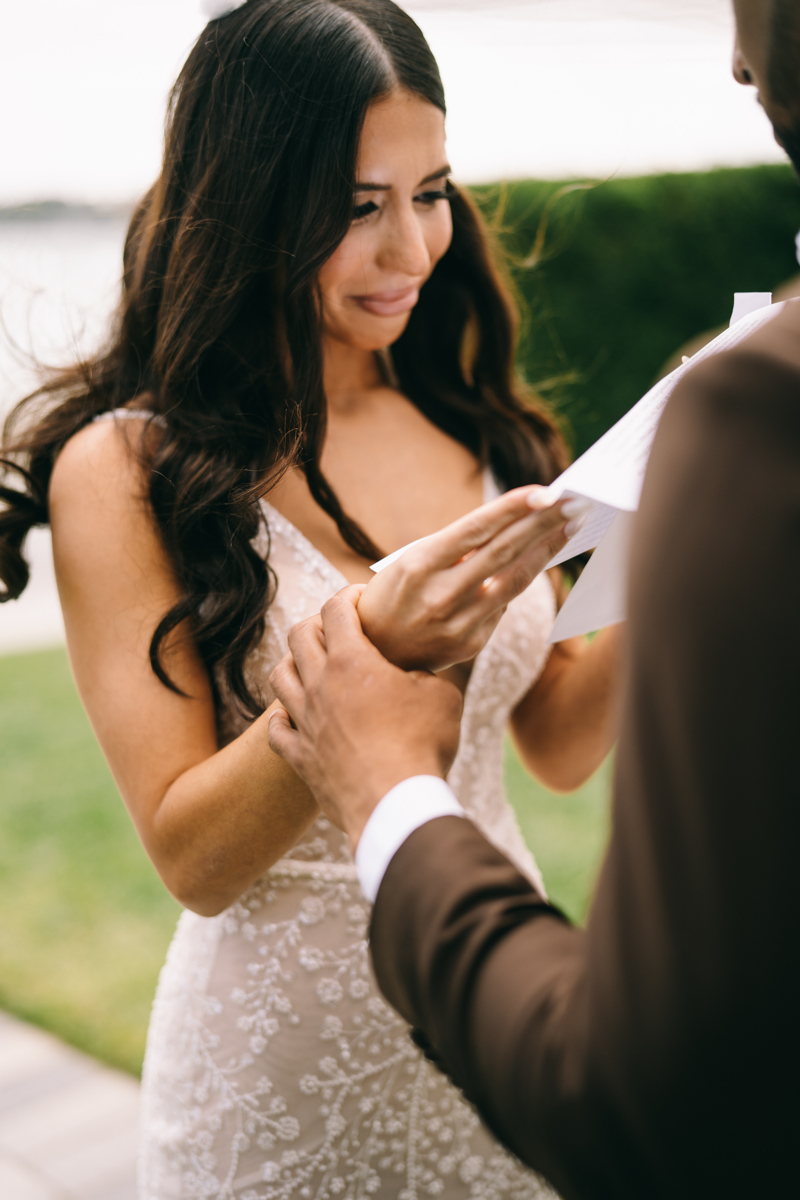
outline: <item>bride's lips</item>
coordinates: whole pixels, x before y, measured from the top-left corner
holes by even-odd
[[[401,290],[389,291],[352,297],[364,310],[375,315],[388,317],[398,315],[409,311],[415,307],[419,298],[419,287],[412,286]]]

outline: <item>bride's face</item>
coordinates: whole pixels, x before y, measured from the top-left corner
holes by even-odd
[[[354,218],[350,231],[319,273],[325,335],[360,350],[377,350],[393,344],[404,331],[422,287],[449,246],[453,235],[449,202],[443,197],[450,169],[445,154],[445,122],[441,111],[419,97],[400,89],[368,109],[359,148]]]

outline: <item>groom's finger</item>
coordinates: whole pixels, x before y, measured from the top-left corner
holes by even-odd
[[[288,636],[288,645],[294,660],[296,670],[304,686],[315,680],[324,668],[327,655],[321,617],[317,614],[292,627]]]
[[[294,768],[299,764],[300,736],[297,730],[293,727],[288,712],[283,708],[279,708],[270,716],[268,724],[268,741],[271,749]]]
[[[330,658],[343,659],[349,663],[355,663],[357,657],[374,657],[378,660],[385,661],[363,632],[354,599],[352,587],[336,594],[324,604],[321,615],[328,654]]]
[[[318,679],[325,666],[328,655],[321,613],[293,626],[288,635],[288,644],[293,656],[296,669],[305,687]],[[355,611],[360,597],[367,585],[363,584],[351,584],[337,594]]]
[[[305,690],[292,655],[289,651],[273,670],[269,678],[270,685],[277,698],[288,712],[295,724],[298,725],[303,711],[305,698]]]

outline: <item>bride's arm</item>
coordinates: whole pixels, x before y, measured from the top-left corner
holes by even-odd
[[[473,659],[485,644],[510,600],[523,591],[576,531],[584,512],[580,502],[565,501],[548,508],[545,488],[519,488],[478,509],[408,551],[363,589],[357,608],[364,632],[388,660],[404,668],[438,670]],[[525,766],[551,789],[568,792],[580,786],[602,764],[616,738],[621,627],[611,627],[591,640],[576,638],[555,645],[540,678],[512,715],[512,731]]]
[[[71,661],[79,692],[114,776],[147,851],[168,888],[183,905],[205,916],[221,912],[297,841],[319,812],[307,788],[268,746],[268,712],[225,749],[218,750],[212,689],[205,670],[186,628],[173,637],[167,651],[167,671],[186,696],[176,695],[159,682],[149,664],[149,642],[159,621],[178,598],[178,585],[144,500],[143,474],[127,446],[127,434],[110,423],[88,427],[69,442],[55,464],[50,491],[50,509],[56,569]]]
[[[514,711],[511,724],[514,740],[524,765],[544,784],[555,791],[570,792],[584,783],[602,763],[616,741],[619,694],[620,667],[624,626],[616,625],[603,630],[590,642],[583,638],[574,638],[555,644],[539,680]]]

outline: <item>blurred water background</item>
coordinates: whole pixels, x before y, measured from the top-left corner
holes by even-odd
[[[46,204],[24,210],[0,210],[0,416],[37,383],[37,365],[56,365],[70,361],[100,345],[107,334],[111,314],[118,299],[122,248],[128,210],[105,212],[99,208]],[[0,652],[54,644],[63,640],[63,627],[55,589],[48,529],[33,530],[27,542],[32,568],[31,583],[20,601],[0,606]]]

